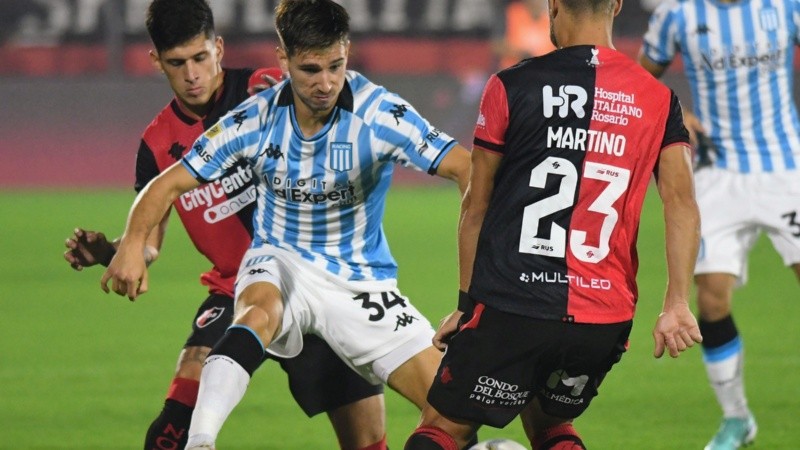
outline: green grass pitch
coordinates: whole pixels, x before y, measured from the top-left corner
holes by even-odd
[[[115,237],[122,229],[132,195],[127,191],[0,191],[0,311],[0,449],[140,449],[144,432],[159,409],[194,311],[206,294],[197,277],[208,265],[197,255],[174,215],[161,260],[151,268],[151,291],[135,303],[99,291],[100,267],[74,273],[62,259],[63,242],[74,226],[104,230]],[[647,200],[640,235],[640,300],[629,352],[610,374],[588,412],[575,423],[591,449],[700,449],[715,430],[720,415],[705,377],[698,346],[676,359],[654,360],[650,332],[661,304],[665,282],[661,211],[656,195],[652,191]],[[764,238],[752,252],[749,284],[735,293],[735,312],[747,350],[746,378],[751,404],[761,427],[754,449],[800,449],[797,421],[800,416],[800,297],[797,282]],[[394,188],[387,206],[385,227],[400,267],[399,286],[434,324],[456,304],[455,244],[458,197],[454,189],[435,187]],[[284,375],[275,363],[264,365],[253,378],[248,394],[224,426],[218,442],[220,449],[334,449],[336,441],[324,415],[308,420],[290,398]],[[419,418],[416,409],[395,394],[387,391],[388,440],[392,450],[399,450]],[[526,442],[518,421],[501,430],[483,428],[481,438],[504,437]]]

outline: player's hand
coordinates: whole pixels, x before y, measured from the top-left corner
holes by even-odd
[[[124,241],[122,241],[115,255],[112,259],[101,279],[101,289],[106,293],[110,292],[107,282],[111,281],[111,290],[121,296],[126,296],[132,301],[148,290],[148,275],[146,261],[141,248],[137,249],[130,249],[126,246]]]
[[[261,83],[251,84],[248,88],[248,94],[253,95],[270,88],[275,85],[283,79],[282,71],[276,67],[270,67],[272,68],[259,69],[255,75],[262,81]]]
[[[702,342],[702,337],[695,317],[689,308],[687,303],[683,302],[664,310],[658,317],[653,333],[655,344],[654,357],[660,358],[668,348],[670,356],[674,358],[678,357],[680,353],[691,347],[696,343]]]
[[[108,264],[113,256],[115,251],[113,244],[107,240],[106,236],[101,232],[90,231],[78,228],[73,231],[73,235],[66,240],[65,245],[68,249],[64,253],[64,258],[74,270],[80,271],[85,267],[89,267],[98,264]]]
[[[690,140],[690,144],[695,148],[697,148],[699,142],[697,137],[698,133],[701,134],[705,134],[705,130],[697,116],[688,110],[683,110],[683,117],[684,125],[689,133]]]
[[[440,321],[439,327],[432,340],[434,346],[441,351],[444,351],[447,347],[449,340],[458,330],[459,326],[459,322],[463,314],[460,310],[455,310]]]

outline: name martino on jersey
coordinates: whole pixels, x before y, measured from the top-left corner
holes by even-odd
[[[291,80],[287,80],[247,100],[232,111],[200,137],[182,162],[201,181],[216,179],[237,162],[244,161],[254,172],[256,185],[257,211],[255,215],[253,248],[272,245],[294,252],[322,269],[351,280],[382,280],[396,277],[396,264],[390,253],[381,225],[386,196],[395,163],[434,175],[443,157],[455,146],[455,141],[445,133],[435,128],[401,97],[371,82],[357,72],[347,71],[345,84],[330,118],[314,136],[305,137],[296,122]]]

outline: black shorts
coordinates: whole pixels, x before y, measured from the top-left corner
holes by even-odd
[[[372,385],[345,364],[333,351],[324,340],[314,335],[305,335],[303,349],[299,355],[289,360],[268,355],[266,359],[273,359],[278,361],[288,377],[289,387],[293,397],[305,414],[311,417],[323,412],[328,412],[350,403],[383,393],[383,385]],[[213,347],[233,321],[233,298],[223,295],[211,294],[199,308],[192,324],[192,332],[185,343],[185,347],[192,346]]]
[[[450,341],[428,396],[430,404],[446,416],[501,428],[511,422],[533,398],[537,398],[546,414],[568,419],[578,417],[588,406],[605,376],[625,351],[632,321],[609,325],[579,324],[537,319],[506,313],[478,303],[471,318]]]

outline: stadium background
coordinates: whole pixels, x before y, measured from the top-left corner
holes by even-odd
[[[186,319],[204,294],[196,275],[206,267],[176,223],[167,237],[165,257],[151,272],[153,291],[134,305],[97,290],[100,269],[74,274],[61,259],[63,241],[77,225],[119,233],[132,197],[133,165],[140,132],[172,96],[166,83],[150,66],[142,16],[149,0],[0,0],[0,156],[5,167],[0,172],[0,301],[0,448],[30,449],[75,448],[138,449],[142,433],[158,408],[188,326]],[[491,43],[502,0],[341,0],[353,17],[353,51],[350,66],[402,95],[434,123],[469,146],[479,96],[485,80],[496,67]],[[654,193],[647,201],[640,239],[642,300],[629,354],[612,373],[591,411],[579,421],[579,428],[595,449],[643,448],[658,449],[700,448],[717,424],[718,414],[696,349],[676,361],[653,360],[649,330],[659,307],[664,283],[662,221]],[[800,386],[798,382],[800,329],[794,322],[800,313],[796,283],[762,239],[751,261],[751,283],[738,294],[739,320],[748,343],[748,385],[761,429],[756,449],[797,449]],[[452,306],[454,280],[456,198],[451,187],[441,188],[428,177],[399,169],[387,211],[386,228],[400,267],[400,287],[434,323]],[[285,392],[285,379],[276,367],[259,371],[246,398],[220,437],[224,449],[332,448],[333,439],[324,416],[307,421]],[[212,0],[219,32],[226,39],[226,66],[273,66],[275,43],[271,12],[276,0]],[[617,23],[615,43],[621,51],[635,57],[649,13],[637,0],[627,0]],[[394,393],[387,393],[390,447],[400,448],[418,413]],[[687,105],[691,101],[677,61],[664,77]],[[483,437],[505,436],[525,441],[517,423],[503,431],[484,430]]]

